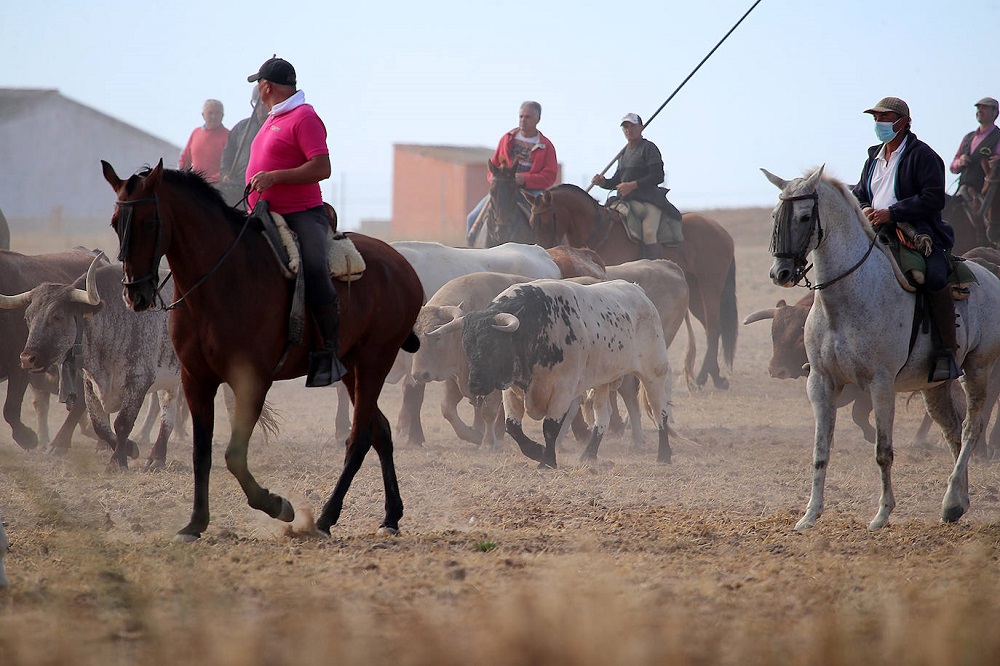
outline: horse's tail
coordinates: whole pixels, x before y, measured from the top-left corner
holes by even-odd
[[[410,353],[414,353],[418,351],[420,347],[420,341],[416,334],[411,330],[401,347],[403,351]]]
[[[720,316],[721,342],[724,361],[728,369],[732,369],[734,361],[739,324],[736,291],[736,265],[734,257],[730,265],[720,302]]]

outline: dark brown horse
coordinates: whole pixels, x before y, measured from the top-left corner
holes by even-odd
[[[718,360],[720,338],[725,364],[731,368],[737,339],[738,319],[735,286],[734,240],[725,229],[715,221],[701,215],[683,214],[682,223],[684,242],[678,247],[663,246],[663,257],[675,261],[684,271],[690,290],[690,311],[706,328],[707,350],[696,381],[702,387],[710,375],[717,388],[728,389],[728,381],[722,377]],[[610,210],[600,205],[582,189],[574,185],[564,184],[556,186],[533,198],[530,223],[534,231],[534,242],[548,248],[564,242],[576,247],[588,247],[596,251],[608,266],[641,259],[640,246],[630,239],[623,224],[615,220]]]
[[[476,247],[494,247],[503,243],[512,242],[531,244],[535,242],[535,235],[529,224],[524,198],[515,177],[517,172],[515,166],[502,166],[498,167],[489,160],[488,165],[491,176],[489,193],[491,210],[484,214],[484,221],[472,244]]]
[[[290,502],[258,485],[247,466],[248,441],[273,381],[304,376],[315,335],[311,322],[306,327],[304,345],[294,347],[287,342],[293,283],[285,280],[265,241],[258,233],[247,233],[248,219],[226,205],[220,194],[197,174],[163,169],[161,161],[156,167],[122,181],[107,162],[102,162],[105,177],[118,197],[112,225],[120,240],[127,303],[137,312],[152,307],[157,298],[157,268],[164,255],[171,269],[179,302],[171,313],[170,334],[182,365],[182,382],[190,408],[193,432],[194,506],[190,522],[178,534],[179,540],[197,539],[209,524],[209,477],[211,462],[215,396],[220,383],[229,383],[236,397],[232,433],[225,455],[227,467],[238,480],[251,506],[281,520],[291,521],[295,514]],[[343,378],[354,406],[353,424],[347,443],[344,469],[316,524],[318,529],[327,533],[340,516],[344,497],[369,448],[373,447],[379,456],[386,497],[384,519],[380,527],[395,533],[403,508],[397,482],[389,423],[377,407],[378,395],[399,348],[414,352],[419,345],[411,330],[423,300],[422,285],[409,263],[385,242],[354,233],[350,236],[368,265],[362,278],[352,283],[335,283],[341,307],[340,352],[349,373]]]
[[[963,254],[973,248],[991,245],[987,235],[987,229],[961,197],[957,195],[953,196],[946,195],[946,202],[941,217],[952,226],[955,236],[955,242],[953,248],[953,254]]]

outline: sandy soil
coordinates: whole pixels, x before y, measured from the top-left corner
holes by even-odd
[[[869,533],[880,489],[873,450],[843,411],[828,479],[825,512],[815,529],[802,535],[792,529],[809,499],[812,421],[803,381],[773,381],[765,371],[770,349],[768,324],[742,327],[731,390],[688,393],[676,382],[674,463],[655,464],[655,431],[646,423],[646,447],[636,452],[624,440],[606,439],[596,465],[577,462],[582,447],[570,439],[560,452],[560,469],[540,471],[507,439],[500,450],[483,450],[458,440],[437,412],[440,386],[431,386],[423,413],[428,442],[423,448],[400,447],[395,454],[405,508],[399,538],[376,535],[384,500],[377,461],[372,453],[347,496],[344,514],[328,540],[296,533],[250,508],[221,458],[229,425],[219,417],[211,498],[212,524],[203,539],[190,545],[171,541],[191,512],[192,483],[189,442],[172,442],[166,470],[155,473],[105,471],[107,455],[79,434],[70,455],[60,459],[20,450],[0,427],[0,507],[12,544],[6,560],[12,586],[0,594],[0,664],[214,663],[225,664],[428,663],[802,663],[998,663],[1000,604],[1000,465],[976,461],[971,472],[972,509],[958,524],[942,525],[938,518],[952,458],[942,445],[921,448],[910,445],[921,415],[919,401],[898,401],[894,479],[898,505],[886,530]],[[280,436],[267,442],[255,434],[250,467],[263,484],[293,500],[302,523],[325,502],[341,469],[342,448],[332,435],[336,393],[284,381],[269,394],[282,419]],[[767,279],[768,210],[712,211],[737,239],[740,315],[803,294],[776,289]],[[395,423],[400,388],[389,385],[382,396],[383,411]],[[671,354],[679,362],[684,342],[682,333]]]

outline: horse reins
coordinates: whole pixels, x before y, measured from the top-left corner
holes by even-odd
[[[873,235],[871,242],[862,258],[844,273],[829,281],[812,285],[806,275],[814,266],[807,263],[808,246],[814,229],[817,235],[817,247],[824,240],[825,234],[820,218],[818,193],[814,191],[809,194],[793,196],[779,195],[780,203],[771,244],[771,254],[776,258],[793,260],[796,270],[794,285],[804,280],[806,288],[813,291],[825,289],[855,272],[869,257],[877,240],[877,235]],[[790,231],[793,208],[788,204],[802,200],[813,200],[812,217],[812,228],[798,249],[788,247],[792,239]],[[786,233],[781,233],[784,228]]]
[[[129,201],[117,200],[116,204],[124,207],[124,213],[119,223],[123,228],[121,232],[120,249],[118,260],[124,262],[127,250],[131,241],[132,221],[132,214],[133,206],[140,203],[155,203],[156,241],[154,245],[153,256],[155,260],[150,271],[145,275],[133,281],[127,281],[123,274],[122,285],[127,288],[151,281],[155,283],[158,277],[157,272],[157,267],[161,258],[159,251],[162,225],[159,210],[158,198],[154,197]],[[208,271],[200,278],[181,296],[168,305],[163,302],[160,292],[172,275],[170,271],[158,285],[154,286],[154,295],[159,301],[163,310],[168,311],[177,308],[185,299],[190,294],[215,272],[230,255],[241,239],[249,225],[251,216],[247,214],[242,227],[231,245]],[[248,185],[244,198],[250,193]]]

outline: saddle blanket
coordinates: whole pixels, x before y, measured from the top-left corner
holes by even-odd
[[[363,258],[352,242],[345,233],[328,228],[327,234],[328,248],[328,265],[331,277],[344,282],[351,282],[361,278],[366,266]],[[283,217],[279,214],[271,212],[270,214],[277,228],[283,246],[288,257],[287,262],[281,261],[286,277],[293,278],[298,272],[301,260],[300,253],[294,232],[289,228]]]

